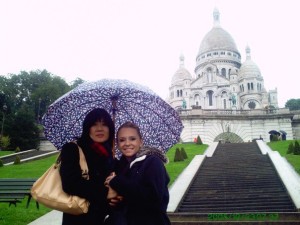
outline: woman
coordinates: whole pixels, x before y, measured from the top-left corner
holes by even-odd
[[[60,172],[62,180],[62,185],[65,192],[74,195],[87,199],[90,203],[88,213],[76,216],[64,213],[62,223],[64,225],[98,225],[102,224],[109,210],[110,209],[106,199],[107,189],[103,184],[106,178],[111,172],[113,165],[112,149],[115,130],[114,124],[109,114],[104,109],[96,108],[87,114],[83,123],[83,129],[81,137],[77,139],[77,143],[82,149],[86,159],[89,171],[89,180],[82,179],[82,174],[79,162],[79,152],[76,143],[72,142],[66,144],[62,147],[61,156],[61,167]]]
[[[169,177],[163,163],[167,163],[167,158],[157,149],[146,147],[142,147],[143,142],[139,127],[130,122],[126,122],[125,124],[121,125],[117,133],[117,141],[118,147],[122,153],[122,157],[116,166],[116,175],[112,175],[107,178],[105,184],[108,185],[123,197],[122,202],[116,203],[118,212],[115,216],[120,216],[120,206],[128,225],[169,225],[170,223],[169,219],[167,216],[166,211],[169,200],[169,194],[168,189]]]

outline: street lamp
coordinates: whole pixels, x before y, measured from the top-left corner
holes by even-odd
[[[3,112],[2,110],[3,115],[2,120],[1,135],[1,140],[2,142],[3,132],[4,125],[5,115],[5,111],[7,110],[7,106],[5,103],[3,106]]]

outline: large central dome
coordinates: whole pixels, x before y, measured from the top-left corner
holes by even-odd
[[[211,31],[208,32],[202,41],[200,47],[199,51],[199,55],[204,53],[207,52],[215,50],[227,50],[235,52],[238,52],[236,45],[233,39],[229,33],[222,28],[220,27],[213,27]]]
[[[200,55],[207,52],[217,50],[227,50],[235,52],[238,52],[235,42],[231,35],[220,26],[219,16],[219,12],[216,8],[213,13],[214,17],[214,26],[206,35],[203,39],[200,46],[198,55]]]

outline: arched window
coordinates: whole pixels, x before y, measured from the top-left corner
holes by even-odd
[[[183,93],[181,89],[180,91],[180,96],[181,98]]]
[[[207,82],[210,83],[212,82],[212,72],[211,68],[208,68],[207,71]]]
[[[251,90],[255,89],[254,88],[252,81],[251,84]]]
[[[213,91],[208,91],[207,93],[209,106],[212,106],[213,104]]]
[[[247,83],[248,88],[248,92],[250,89],[250,83]]]
[[[222,68],[221,73],[222,76],[226,76],[226,69],[224,68]]]
[[[226,109],[226,99],[223,99],[224,109]]]
[[[198,106],[200,101],[200,98],[199,94],[196,94],[194,97],[194,101],[196,105],[197,106]]]
[[[179,90],[177,90],[177,97],[181,96],[179,94]]]

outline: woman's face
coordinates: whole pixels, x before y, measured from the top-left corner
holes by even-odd
[[[103,143],[109,139],[109,127],[102,121],[97,121],[95,124],[90,127],[89,135],[90,137],[94,142]]]
[[[130,158],[136,154],[140,149],[140,148],[142,145],[142,140],[138,134],[137,130],[133,128],[128,128],[124,127],[119,130],[117,139],[118,145],[118,147],[122,153],[126,158]]]

